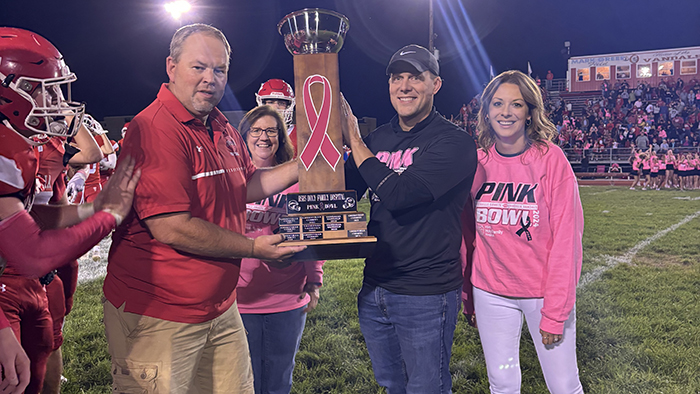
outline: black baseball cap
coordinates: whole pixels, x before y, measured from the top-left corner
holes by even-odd
[[[392,56],[386,70],[386,74],[389,75],[393,72],[399,70],[400,66],[410,65],[420,73],[427,71],[431,71],[434,75],[439,76],[439,66],[437,58],[427,49],[421,46],[415,44],[411,44],[402,48]]]

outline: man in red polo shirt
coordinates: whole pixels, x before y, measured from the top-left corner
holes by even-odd
[[[173,36],[166,64],[169,83],[162,85],[155,101],[131,120],[121,153],[134,157],[142,176],[136,191],[132,211],[114,234],[104,286],[104,319],[112,362],[114,392],[140,392],[187,393],[190,389],[204,393],[253,393],[252,372],[244,328],[235,301],[235,290],[242,256],[278,262],[300,251],[304,247],[278,247],[284,237],[275,235],[252,239],[244,237],[246,202],[259,200],[283,190],[298,180],[297,164],[292,162],[270,169],[256,169],[250,160],[245,143],[216,107],[225,92],[231,48],[222,32],[208,25],[196,24],[182,27]]]

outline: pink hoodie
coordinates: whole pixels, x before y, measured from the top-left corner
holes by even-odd
[[[261,314],[283,312],[295,309],[307,304],[310,298],[307,293],[301,300],[300,296],[306,283],[322,283],[323,272],[322,268],[324,261],[295,262],[290,266],[282,269],[272,268],[261,260],[245,258],[242,260],[238,283],[236,287],[238,308],[241,313]],[[279,194],[268,198],[260,202],[247,204],[246,236],[253,238],[263,235],[272,235],[274,230],[278,228],[278,219],[285,211],[284,207],[286,199],[282,197],[288,193],[299,192],[298,183]]]
[[[544,298],[540,329],[555,334],[561,334],[575,303],[577,284],[580,276],[582,260],[582,239],[584,223],[577,181],[570,165],[560,148],[548,142],[548,150],[543,154],[533,146],[523,154],[515,157],[503,157],[492,147],[487,156],[483,150],[479,150],[479,163],[472,188],[476,226],[475,248],[472,258],[471,282],[465,274],[465,289],[472,285],[488,292],[508,297]],[[465,300],[465,310],[469,310],[470,300]],[[469,240],[469,235],[465,233],[465,239]]]

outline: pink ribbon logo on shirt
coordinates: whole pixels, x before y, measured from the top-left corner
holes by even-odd
[[[339,152],[334,145],[327,133],[328,126],[331,114],[331,108],[332,100],[330,83],[327,78],[321,75],[310,75],[305,81],[303,87],[303,103],[307,121],[311,131],[310,137],[300,156],[300,159],[304,165],[307,171],[313,163],[319,151],[326,161],[335,171],[335,167],[341,156]],[[323,96],[320,111],[316,111],[311,94],[310,87],[315,83],[319,83],[323,84]]]

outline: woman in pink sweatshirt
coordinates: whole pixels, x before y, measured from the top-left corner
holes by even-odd
[[[255,393],[289,393],[291,389],[295,355],[298,350],[306,318],[306,314],[315,308],[319,299],[319,289],[322,284],[322,261],[295,262],[288,267],[281,269],[271,267],[261,260],[243,258],[236,290],[238,307],[247,333],[254,377]],[[273,107],[262,105],[248,112],[242,120],[239,127],[255,165],[259,168],[275,166],[293,159],[293,150],[283,119]],[[246,236],[253,238],[263,235],[271,235],[278,227],[278,219],[285,211],[287,193],[299,191],[296,184],[283,192],[258,202],[247,204]]]
[[[475,219],[475,247],[471,263],[471,275],[466,275],[465,289],[473,288],[473,299],[465,292],[465,313],[475,312],[467,318],[478,327],[486,362],[491,393],[519,393],[521,380],[519,353],[519,342],[524,317],[535,345],[547,385],[551,393],[584,393],[578,375],[576,354],[575,293],[581,270],[582,252],[583,215],[576,178],[568,161],[559,147],[550,142],[557,130],[546,117],[540,92],[534,81],[519,71],[507,71],[492,80],[482,93],[482,104],[478,120],[479,136],[479,162],[472,189]]]

